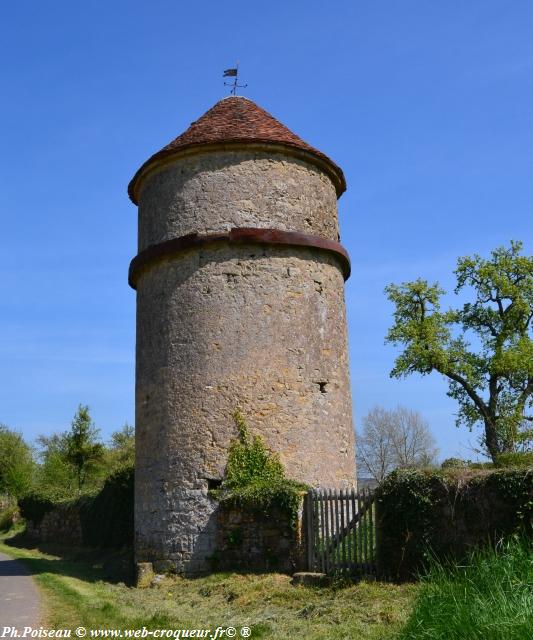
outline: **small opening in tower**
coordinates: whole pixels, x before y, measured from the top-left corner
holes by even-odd
[[[327,393],[327,382],[323,381],[319,382],[318,383],[320,391],[320,392],[324,394]]]
[[[221,479],[212,478],[207,478],[208,491],[218,490],[221,487],[222,481]]]

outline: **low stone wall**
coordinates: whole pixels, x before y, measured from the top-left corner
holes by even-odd
[[[133,467],[126,467],[116,472],[108,478],[99,493],[93,496],[83,496],[72,502],[55,502],[37,495],[28,495],[19,502],[22,516],[27,522],[27,535],[37,540],[45,542],[58,542],[62,544],[74,546],[82,545],[113,549],[131,548],[133,544],[133,497],[134,471]]]
[[[303,520],[303,511],[300,507],[297,518],[293,519],[288,512],[277,507],[265,511],[248,506],[232,506],[221,503],[218,510],[217,550],[212,559],[212,570],[275,571],[292,573],[306,568],[306,553],[305,524]]]
[[[51,511],[45,513],[40,522],[33,522],[27,519],[26,532],[27,536],[42,542],[55,542],[67,545],[76,546],[83,545],[82,523],[79,505],[75,503],[71,504],[58,505]]]
[[[306,568],[306,524],[303,517],[303,494],[295,517],[287,509],[277,506],[262,508],[232,503],[223,500],[216,505],[214,513],[215,551],[208,556],[205,570],[256,571],[278,571],[290,573]],[[94,498],[84,498],[76,502],[57,504],[27,500],[23,505],[23,512],[27,525],[26,533],[29,537],[42,542],[58,542],[65,545],[110,548],[130,547],[133,534],[132,507],[132,475],[127,474],[122,483],[115,481]],[[163,572],[174,567],[162,565],[153,561],[154,572]]]

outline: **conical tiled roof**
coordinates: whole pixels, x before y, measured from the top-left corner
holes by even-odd
[[[304,152],[310,161],[314,161],[326,171],[335,185],[338,195],[342,194],[346,187],[343,171],[330,158],[305,142],[267,112],[253,102],[243,97],[232,96],[221,100],[196,121],[182,134],[149,158],[138,170],[128,186],[128,193],[133,202],[137,204],[137,191],[141,178],[151,169],[158,165],[161,161],[193,147],[202,147],[218,145],[267,144],[279,145]]]

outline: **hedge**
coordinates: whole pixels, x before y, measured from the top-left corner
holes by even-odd
[[[80,510],[83,540],[84,544],[91,546],[117,548],[133,545],[134,519],[134,467],[127,467],[111,475],[106,481],[101,491],[94,497],[82,502]]]
[[[84,496],[75,501],[55,503],[49,499],[34,495],[30,495],[19,501],[21,515],[38,527],[46,514],[60,508],[67,506],[78,512],[81,526],[83,544],[94,547],[113,548],[131,547],[133,543],[134,481],[134,467],[127,467],[116,472],[108,478],[100,492],[94,496]]]
[[[380,486],[377,497],[377,557],[380,573],[396,580],[412,579],[423,570],[430,555],[442,560],[464,558],[470,550],[518,533],[529,536],[533,535],[533,469],[520,469],[516,468],[489,470],[453,469],[442,470],[398,470],[389,475]]]
[[[55,508],[56,504],[48,498],[45,498],[36,494],[30,494],[18,500],[21,515],[24,519],[29,520],[35,525],[39,525],[41,522],[45,514],[51,511]]]

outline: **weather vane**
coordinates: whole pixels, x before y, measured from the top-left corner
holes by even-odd
[[[223,71],[223,77],[233,77],[235,81],[231,82],[224,82],[224,86],[231,86],[232,88],[230,94],[236,96],[236,88],[246,88],[248,84],[238,85],[238,68],[239,64],[237,61],[236,67],[227,69]]]

